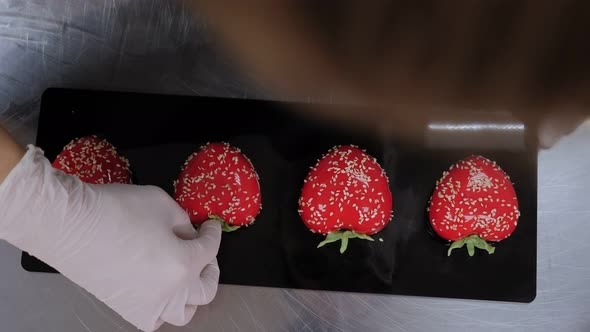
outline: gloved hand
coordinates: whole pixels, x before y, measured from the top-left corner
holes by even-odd
[[[209,303],[214,297],[217,290],[219,271],[216,259],[222,231],[218,222],[210,221],[203,224],[197,233],[192,227],[187,214],[160,188],[149,186],[117,185],[90,185],[52,168],[40,149],[30,146],[27,153],[0,185],[0,237],[44,261],[100,299],[134,325],[145,331],[156,330],[164,321],[178,326],[188,323],[194,314],[197,306]]]

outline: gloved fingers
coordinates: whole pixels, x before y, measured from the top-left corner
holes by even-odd
[[[187,224],[177,225],[173,227],[173,231],[175,235],[179,238],[183,240],[193,240],[197,238],[198,237],[198,233],[192,224],[188,223]]]
[[[173,227],[181,225],[191,224],[189,216],[185,210],[178,205],[178,204],[168,193],[158,186],[147,185],[145,186],[141,186],[142,189],[150,192],[157,197],[157,199],[163,205],[162,210],[172,214],[172,217],[167,218],[167,221],[170,222]]]
[[[213,261],[219,249],[222,234],[220,222],[215,220],[209,220],[200,225],[198,231],[198,235],[197,239],[205,248],[209,248],[214,249],[215,255],[211,259],[206,261]]]
[[[188,303],[192,305],[205,305],[211,302],[214,298],[217,292],[220,272],[216,258],[211,263],[207,264],[199,276],[200,282],[193,283],[190,289]]]
[[[160,319],[158,319],[154,324],[149,327],[145,327],[137,326],[136,327],[142,331],[147,332],[153,332],[159,329],[165,322],[164,320]]]
[[[183,291],[179,291],[171,300],[166,306],[160,317],[164,321],[177,326],[183,326],[189,323],[193,317],[196,312],[197,306],[193,305],[187,304],[190,291],[186,291],[186,287]]]
[[[190,254],[194,260],[196,268],[200,271],[202,270],[204,266],[215,259],[219,249],[221,238],[221,226],[219,222],[214,220],[209,220],[202,224],[197,231],[197,237],[193,240],[185,241],[190,251]]]
[[[190,225],[192,228],[192,224],[189,216],[186,211],[179,206],[178,205],[175,201],[173,201],[173,205],[175,210],[175,218],[173,218],[173,225],[176,226],[183,226]],[[168,197],[171,199],[169,196]]]

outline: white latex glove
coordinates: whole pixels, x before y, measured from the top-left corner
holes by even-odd
[[[219,222],[210,221],[203,224],[197,233],[190,224],[188,216],[167,193],[157,187],[126,185],[90,185],[52,168],[40,149],[30,146],[27,153],[0,186],[0,237],[44,261],[84,288],[140,329],[147,331],[156,330],[164,321],[178,326],[187,324],[194,314],[197,306],[209,303],[214,297],[217,290],[219,271],[216,259],[221,237]]]

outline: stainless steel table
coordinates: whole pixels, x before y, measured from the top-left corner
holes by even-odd
[[[532,304],[516,304],[389,296],[362,295],[231,286],[222,286],[215,301],[207,307],[201,307],[192,323],[182,329],[167,325],[160,331],[382,331],[553,331],[590,331],[590,232],[590,146],[590,121],[539,157],[538,276],[538,297]],[[203,26],[179,2],[155,0],[112,1],[96,0],[0,0],[0,121],[24,143],[33,142],[41,92],[49,86],[169,93],[265,98],[266,94],[238,73],[228,60],[216,52]],[[90,295],[61,276],[26,273],[19,267],[20,251],[0,241],[0,331],[134,331],[132,327]]]

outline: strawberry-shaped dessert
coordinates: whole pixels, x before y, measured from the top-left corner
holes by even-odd
[[[516,194],[510,179],[496,163],[480,156],[471,156],[453,165],[437,183],[430,201],[429,212],[429,218],[433,229],[443,239],[453,241],[448,251],[449,256],[454,249],[466,246],[469,256],[473,256],[476,248],[485,250],[490,254],[494,253],[495,248],[487,242],[498,242],[510,236],[516,228],[520,214]]]
[[[209,219],[216,219],[222,222],[223,231],[233,231],[242,226],[247,226],[253,223],[261,209],[261,192],[257,174],[249,159],[238,149],[226,143],[211,143],[204,146],[197,152],[191,155],[185,163],[178,180],[174,182],[176,200],[188,213],[193,224],[200,224]]]
[[[304,182],[301,196],[299,200],[299,213],[306,226],[313,232],[326,235],[326,239],[317,246],[319,247],[332,242],[341,241],[340,252],[343,253],[346,249],[350,238],[358,238],[373,241],[370,236],[380,231],[388,224],[392,217],[393,201],[386,174],[376,160],[357,147],[348,145],[334,147],[313,167]]]
[[[94,136],[87,136],[72,141],[64,147],[63,151],[58,155],[52,164],[54,168],[64,171],[65,173],[77,176],[86,183],[99,184],[117,183],[126,184],[131,184],[131,175],[129,163],[127,159],[119,155],[113,145],[107,141]]]

